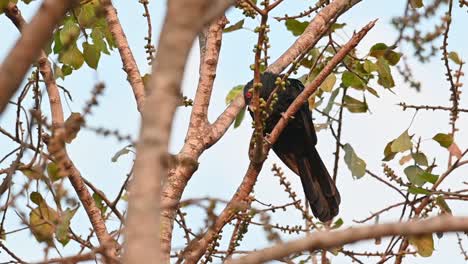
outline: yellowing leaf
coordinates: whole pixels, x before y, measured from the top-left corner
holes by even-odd
[[[29,215],[29,221],[30,229],[37,241],[42,242],[46,242],[50,245],[52,244],[53,236],[55,231],[58,215],[56,211],[52,208],[48,206],[44,200],[41,200],[38,207],[32,210]]]
[[[30,179],[33,180],[38,180],[42,178],[43,176],[43,169],[41,165],[33,165],[33,166],[29,168],[23,165],[20,165],[18,169],[26,176]]]
[[[459,65],[463,64],[462,63],[462,61],[459,56],[458,53],[452,51],[452,53],[451,51],[448,55],[448,58],[452,60],[455,63]]]
[[[101,52],[98,48],[97,46],[84,42],[83,45],[83,56],[86,63],[90,68],[97,69],[98,64],[100,59]]]
[[[320,84],[320,89],[326,92],[331,92],[336,82],[336,78],[335,74],[331,73],[333,74],[328,75],[321,85]]]
[[[419,255],[423,257],[430,257],[432,254],[434,250],[434,246],[433,235],[431,234],[426,234],[424,235],[414,236],[410,236],[409,239],[409,243],[413,245],[416,249]]]
[[[397,153],[392,151],[391,148],[392,145],[394,141],[393,139],[392,141],[388,142],[384,150],[384,156],[383,161],[389,161],[393,159]]]
[[[344,107],[346,107],[350,112],[355,113],[363,113],[367,112],[368,108],[367,102],[364,100],[363,102],[356,99],[350,96],[346,95],[344,99]]]
[[[82,52],[77,48],[76,44],[74,44],[64,51],[61,52],[59,56],[59,61],[65,64],[70,65],[74,70],[79,69],[82,65],[84,61],[84,58]]]
[[[452,145],[453,141],[453,136],[449,134],[439,133],[433,137],[433,140],[437,141],[442,147],[448,148]]]
[[[424,0],[410,0],[410,4],[412,8],[420,8],[424,6],[423,1]]]
[[[59,173],[59,168],[56,163],[52,162],[49,162],[47,166],[47,172],[49,177],[53,182],[58,180],[62,178],[61,174],[60,176]]]
[[[408,130],[405,130],[398,138],[394,140],[391,146],[391,151],[394,152],[403,152],[408,150],[412,148],[412,144],[411,139],[408,133]]]

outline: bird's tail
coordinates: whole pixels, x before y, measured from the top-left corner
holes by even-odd
[[[315,147],[310,150],[308,154],[299,158],[299,172],[305,195],[311,207],[313,213],[320,221],[325,222],[330,220],[338,214],[339,210],[339,205],[341,201],[340,195],[333,180],[327,170]]]

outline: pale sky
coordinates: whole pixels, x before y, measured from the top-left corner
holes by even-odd
[[[395,94],[373,85],[382,98],[366,96],[372,114],[352,114],[346,111],[343,132],[343,143],[350,143],[360,157],[367,161],[367,169],[382,175],[381,161],[386,143],[395,138],[410,126],[409,131],[423,138],[423,149],[430,159],[435,158],[441,161],[435,172],[439,173],[445,170],[447,154],[439,145],[431,140],[435,133],[449,133],[448,114],[444,112],[419,112],[411,125],[414,111],[401,112],[398,103],[449,105],[449,90],[443,74],[444,68],[438,55],[429,64],[421,65],[410,58],[416,78],[422,82],[422,93],[417,93],[396,77]],[[87,120],[87,125],[119,130],[124,134],[131,134],[136,138],[139,128],[139,117],[130,87],[123,72],[118,53],[115,49],[111,56],[102,56],[97,73],[85,66],[63,83],[73,93],[74,101],[70,103],[70,110],[80,112],[96,81],[105,81],[106,88],[98,109]],[[250,117],[247,116],[240,128],[230,130],[217,144],[205,152],[200,159],[200,165],[185,191],[183,198],[211,196],[228,200],[237,188],[248,165],[247,149],[251,132]],[[69,146],[69,153],[84,177],[106,192],[113,199],[131,166],[132,155],[124,156],[114,164],[110,160],[114,153],[129,143],[104,138],[86,130]],[[221,57],[209,112],[210,120],[214,120],[225,107],[224,98],[231,87],[245,83],[253,77],[249,67],[253,60],[252,49],[257,36],[246,29],[224,35]],[[342,200],[340,215],[346,226],[353,225],[352,220],[363,219],[373,212],[393,203],[398,198],[394,192],[367,175],[355,181],[341,159],[337,185],[341,193]],[[390,25],[390,18],[403,12],[404,1],[376,1],[366,0],[341,17],[338,22],[348,24],[343,30],[339,30],[337,40],[341,42],[348,40],[351,35],[371,20],[379,18],[377,25],[365,38],[358,49],[363,56],[375,42],[393,43],[396,33]],[[114,1],[131,48],[143,74],[150,70],[146,63],[143,46],[146,26],[142,13],[142,6],[135,1]],[[267,161],[255,187],[255,196],[261,201],[278,205],[290,202],[270,170],[272,163],[282,164],[272,152]],[[436,250],[431,258],[411,258],[407,263],[464,263],[454,237],[447,235],[442,240],[435,239]],[[26,260],[41,260],[43,251],[29,231],[23,231],[8,236],[5,244]],[[466,60],[468,38],[464,26],[468,24],[467,10],[460,10],[456,4],[448,49],[456,51]],[[272,20],[270,40],[272,47],[269,52],[273,61],[295,40],[282,24]],[[191,108],[179,108],[174,122],[170,150],[175,153],[182,147]],[[184,95],[193,98],[198,78],[198,47],[196,42],[187,64],[183,85]],[[4,16],[0,16],[0,33],[2,37],[0,55],[1,61],[18,36],[12,23]],[[329,170],[333,170],[334,141],[329,130],[318,132],[319,141],[318,148]],[[260,248],[268,244],[259,228],[252,228],[253,232],[248,234],[239,249]],[[160,31],[166,1],[152,1],[150,5],[155,33]],[[308,1],[288,0],[274,15],[295,14],[309,5]],[[462,150],[468,147],[468,129],[466,115],[461,114],[458,124],[460,129],[456,141]],[[276,214],[272,222],[292,225],[301,223],[301,216],[297,212]],[[73,228],[85,234],[90,225],[82,207],[72,221]],[[449,186],[460,188],[461,176],[466,181],[467,169],[459,169],[441,186],[445,189]],[[203,218],[198,209],[189,209],[190,225],[197,231]],[[297,192],[301,198],[303,194],[298,177],[282,166]],[[1,128],[11,129],[12,107],[0,117]],[[18,228],[16,215],[11,210],[7,216],[6,230]],[[19,5],[24,15],[30,18],[39,4],[34,2],[29,6]],[[374,244],[360,244],[352,247],[359,251],[376,250]],[[462,211],[462,204],[449,203],[455,215],[468,215]],[[227,17],[233,23],[240,19],[239,10],[230,10]],[[5,147],[2,154],[17,146],[0,137],[0,144]],[[349,263],[350,259],[341,255],[332,258],[332,263]],[[183,246],[182,234],[175,232],[174,247]],[[396,214],[383,214],[380,221],[389,221],[398,219]],[[71,250],[60,250],[65,254],[75,252],[76,245],[70,242]],[[118,220],[108,222],[111,231],[118,227]],[[13,181],[21,183],[25,180],[21,174],[16,174]],[[257,22],[247,19],[245,26],[252,29]],[[461,107],[467,108],[466,97],[463,93]],[[316,124],[325,120],[315,113]],[[0,253],[0,262],[8,260],[4,253]],[[398,157],[391,165],[396,169]],[[223,234],[231,234],[228,226]],[[402,175],[402,168],[396,172]]]

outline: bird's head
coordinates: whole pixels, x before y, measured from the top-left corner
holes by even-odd
[[[274,74],[269,72],[264,72],[261,76],[261,80],[262,86],[260,90],[260,98],[267,100],[269,96],[273,90],[276,86],[275,83],[276,79],[279,75]],[[246,105],[249,109],[250,110],[252,110],[250,106],[253,96],[253,80],[251,80],[244,86],[243,95],[244,93],[244,98]]]

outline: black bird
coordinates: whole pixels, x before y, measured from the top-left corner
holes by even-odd
[[[299,111],[289,120],[288,124],[272,147],[277,156],[293,171],[300,176],[305,195],[312,209],[313,214],[323,222],[329,221],[338,214],[340,201],[340,195],[333,180],[327,170],[315,147],[317,139],[309,107],[308,102],[304,102]],[[277,102],[273,105],[273,109],[265,121],[264,134],[269,134],[287,109],[297,96],[301,93],[304,87],[300,80],[288,78],[286,81],[285,89],[277,89],[278,98]],[[260,89],[260,97],[267,101],[270,95],[277,86],[275,82],[280,75],[265,72],[261,76],[262,87]],[[249,106],[253,95],[252,86],[253,80],[245,85],[244,90],[244,96],[247,106]],[[249,107],[250,114],[253,119],[253,113]]]

